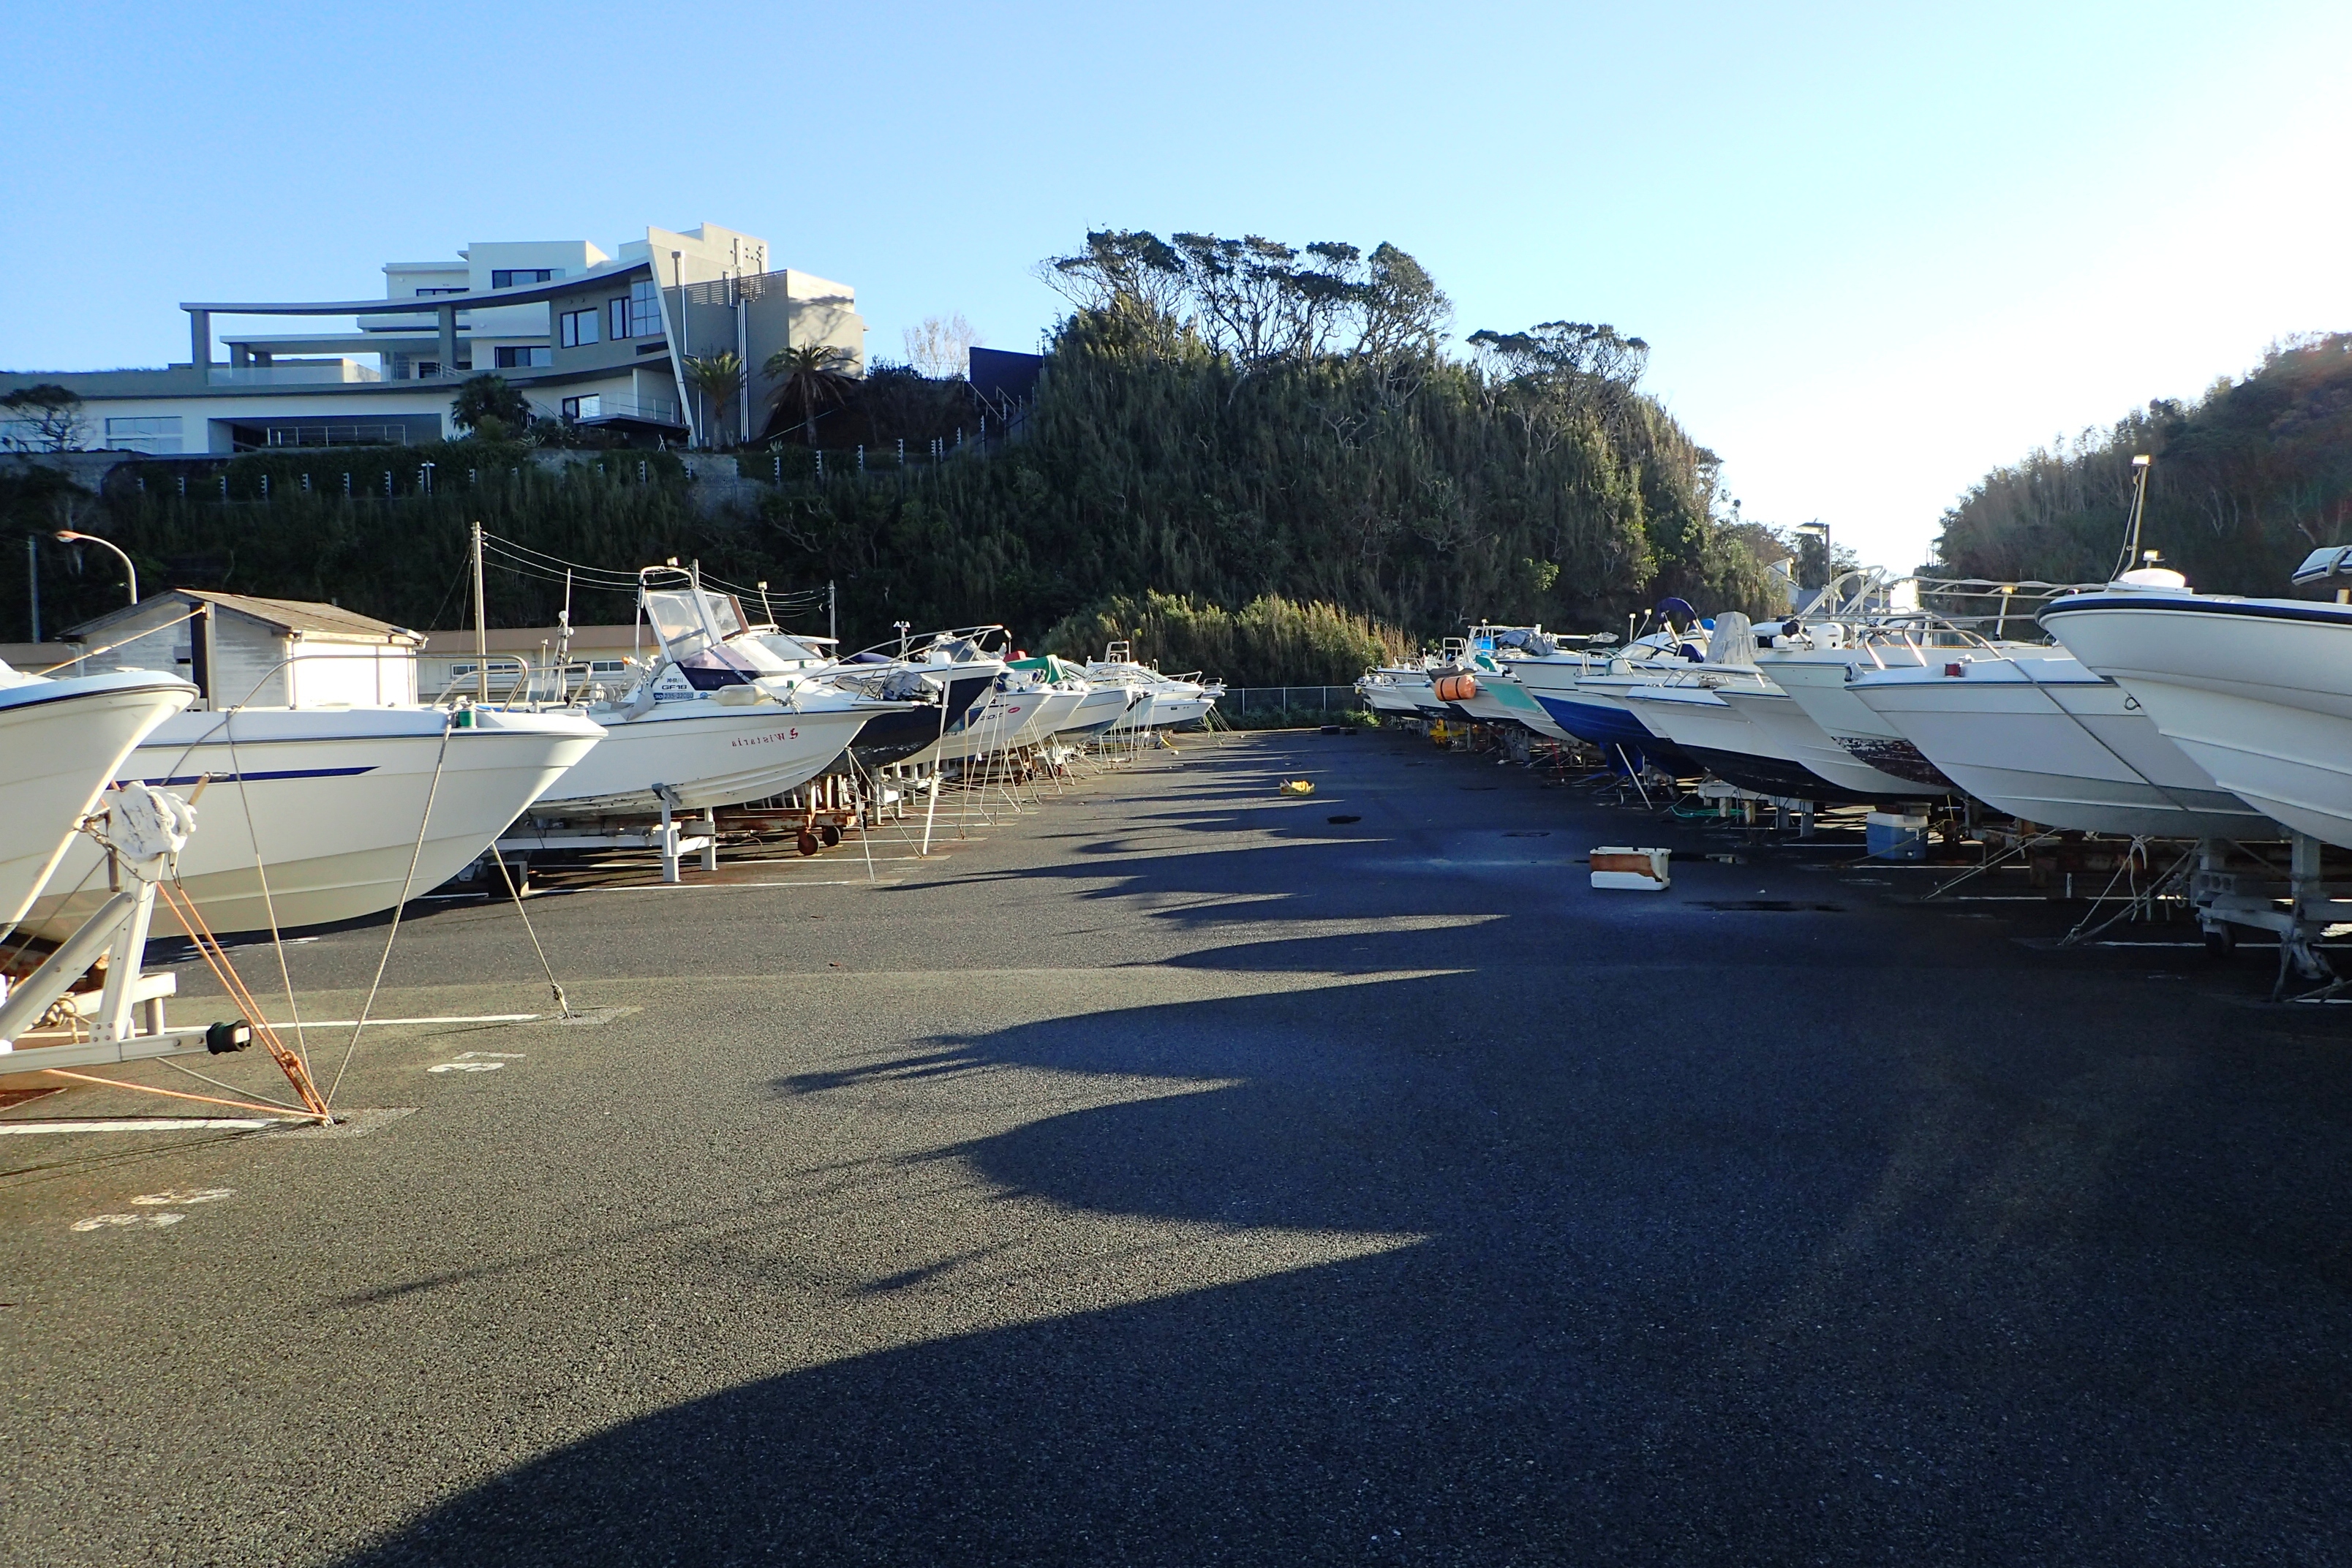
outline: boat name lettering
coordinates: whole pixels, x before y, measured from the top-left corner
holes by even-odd
[[[778,741],[797,739],[799,732],[796,727],[793,727],[764,735],[738,738],[730,743],[734,747],[740,747],[768,743]]]

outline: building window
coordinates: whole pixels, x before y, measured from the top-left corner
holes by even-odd
[[[593,309],[563,313],[560,318],[560,343],[568,348],[593,345],[599,342],[599,312]]]
[[[108,416],[105,421],[105,449],[160,453],[178,453],[182,451],[182,420],[180,416]]]
[[[656,284],[649,279],[633,283],[629,299],[630,330],[627,335],[631,337],[652,337],[661,335],[662,330],[659,304]]]
[[[634,336],[630,329],[630,300],[625,297],[616,297],[607,300],[607,337],[615,342]]]
[[[497,347],[495,351],[497,367],[502,369],[549,367],[551,363],[551,350],[546,346],[510,345]]]
[[[492,273],[493,289],[502,289],[550,282],[562,276],[562,268],[494,269]]]
[[[455,287],[419,287],[414,291],[417,297],[459,295],[471,292],[470,289],[465,285]]]
[[[564,417],[575,420],[588,420],[602,417],[601,394],[562,399],[562,412]]]

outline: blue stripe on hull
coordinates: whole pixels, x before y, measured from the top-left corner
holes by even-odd
[[[1555,722],[1569,732],[1603,751],[1613,765],[1638,769],[1646,759],[1670,767],[1685,760],[1678,749],[1650,732],[1636,717],[1620,709],[1597,704],[1576,702],[1538,691],[1531,693]]]

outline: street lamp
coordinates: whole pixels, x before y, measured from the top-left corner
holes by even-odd
[[[70,543],[93,543],[100,545],[116,554],[124,563],[128,576],[130,602],[134,607],[140,601],[135,564],[124,552],[105,539],[71,530],[59,530],[53,536],[58,542]]]

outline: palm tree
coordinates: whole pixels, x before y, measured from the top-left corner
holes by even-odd
[[[764,373],[781,383],[774,397],[779,409],[796,409],[806,423],[806,444],[814,446],[814,422],[823,405],[844,401],[855,382],[847,371],[852,356],[845,350],[831,344],[809,343],[779,351],[763,363]]]
[[[722,443],[712,439],[711,430],[723,426],[726,410],[743,387],[745,364],[733,350],[709,356],[685,356],[682,364],[688,384],[702,395],[707,414],[704,434],[706,445],[717,446]]]

